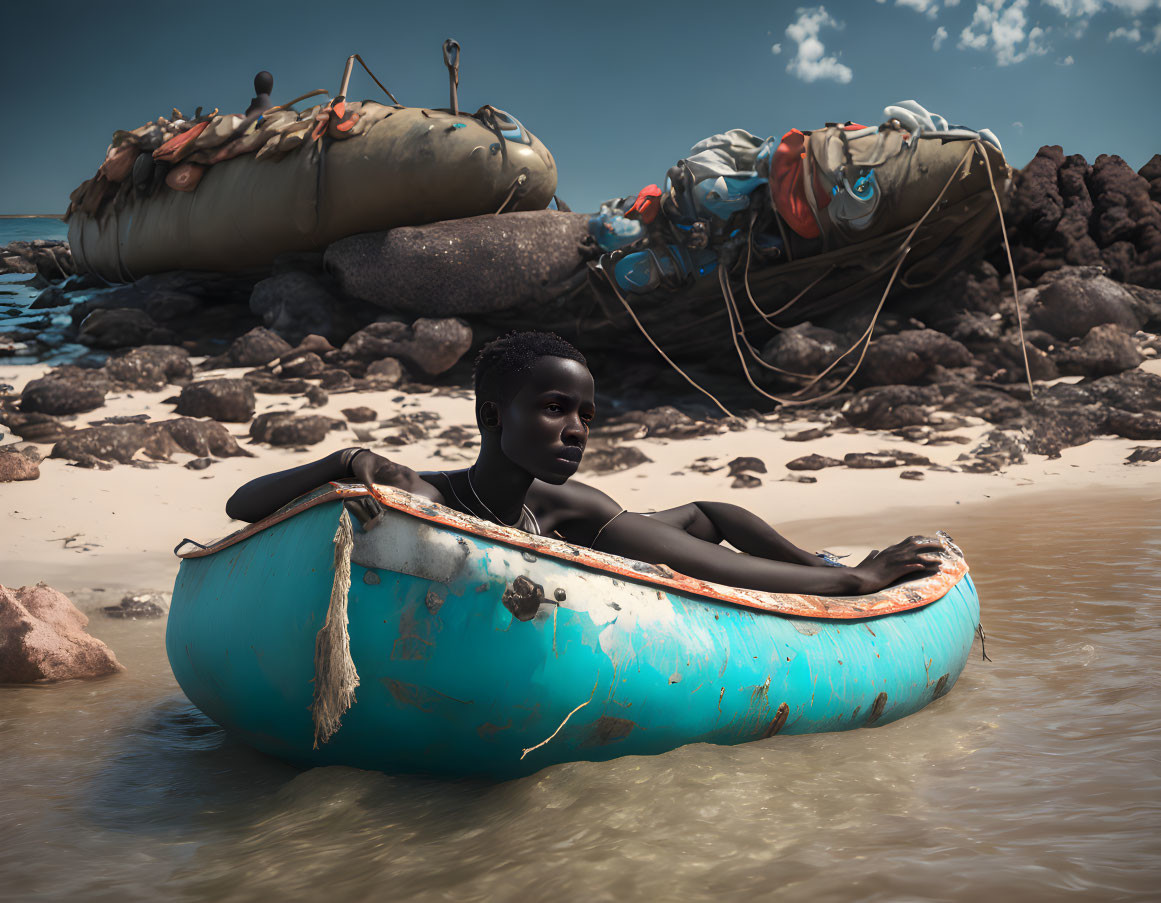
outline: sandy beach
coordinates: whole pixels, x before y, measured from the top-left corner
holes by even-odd
[[[794,475],[784,464],[809,453],[840,459],[849,452],[908,451],[948,468],[992,427],[977,418],[947,433],[967,440],[934,445],[905,440],[888,432],[846,429],[840,420],[831,435],[804,443],[786,438],[821,423],[811,419],[789,422],[749,419],[743,429],[689,439],[644,439],[620,444],[637,448],[651,461],[612,474],[581,471],[580,478],[606,492],[632,510],[655,510],[701,499],[730,501],[747,507],[784,529],[792,540],[862,557],[867,524],[884,523],[881,543],[897,541],[900,529],[913,534],[953,528],[956,506],[1064,491],[1156,493],[1161,490],[1161,464],[1125,465],[1134,447],[1156,444],[1105,436],[1063,451],[1057,459],[1028,454],[1026,462],[989,474],[956,472],[924,466],[865,469],[834,467]],[[474,448],[435,437],[455,425],[475,435],[471,393],[467,390],[404,391],[392,390],[331,394],[326,404],[309,412],[342,420],[342,409],[365,405],[376,412],[377,420],[336,430],[310,449],[277,448],[249,441],[246,424],[226,424],[241,445],[255,456],[220,459],[202,471],[184,467],[194,456],[178,452],[170,462],[141,461],[107,470],[87,469],[46,456],[38,480],[5,484],[3,492],[9,519],[0,559],[0,582],[12,587],[44,581],[65,591],[104,587],[110,596],[119,591],[170,590],[178,565],[171,549],[185,536],[204,542],[240,527],[223,513],[224,503],[235,488],[253,477],[308,461],[341,446],[364,445],[416,469],[460,468],[474,460]],[[112,393],[102,409],[75,417],[78,428],[112,417],[146,414],[154,421],[173,418],[174,385],[160,391]],[[438,417],[428,437],[400,445],[387,444],[398,429],[377,427],[381,421],[421,411]],[[727,463],[740,455],[759,458],[768,470],[753,488],[732,488]],[[0,368],[0,380],[20,389],[50,368],[41,365]],[[305,408],[304,397],[259,394],[258,413]],[[198,378],[241,376],[239,369],[203,372]],[[901,479],[901,472],[917,470],[923,479]],[[1142,368],[1161,373],[1161,361],[1153,360]],[[796,476],[814,477],[818,482],[796,482]],[[38,448],[48,456],[51,443]]]

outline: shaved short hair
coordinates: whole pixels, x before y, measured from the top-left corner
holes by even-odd
[[[482,347],[475,360],[474,383],[477,402],[490,401],[505,403],[518,391],[516,378],[529,370],[538,358],[553,356],[575,361],[587,367],[587,360],[573,345],[554,333],[541,331],[514,331],[488,342]]]

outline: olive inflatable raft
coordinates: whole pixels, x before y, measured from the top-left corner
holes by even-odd
[[[504,211],[543,209],[550,203],[557,185],[556,164],[546,147],[513,116],[488,105],[473,113],[335,99],[301,112],[284,108],[246,116],[240,114],[163,118],[132,131],[117,131],[97,175],[73,192],[68,213],[70,247],[79,272],[89,272],[111,281],[131,281],[149,273],[176,269],[235,271],[269,266],[277,254],[289,251],[320,251],[335,240],[358,233]]]
[[[940,572],[866,596],[837,598],[759,592],[706,583],[671,571],[485,522],[395,489],[332,484],[297,500],[265,520],[206,547],[183,541],[167,632],[167,652],[177,681],[193,703],[240,741],[303,766],[337,764],[377,770],[513,778],[561,762],[661,753],[691,742],[734,744],[772,737],[885,724],[918,711],[950,690],[964,668],[979,621],[979,602],[961,551],[944,535]]]

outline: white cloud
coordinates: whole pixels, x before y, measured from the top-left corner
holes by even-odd
[[[948,36],[948,32],[943,26],[939,26],[933,36],[933,50],[938,51]]]
[[[951,8],[959,5],[960,0],[944,0],[944,7]]]
[[[782,52],[782,47],[781,43],[776,43],[771,46],[771,50],[772,54],[777,55]]]
[[[1141,39],[1141,33],[1139,28],[1139,24],[1134,22],[1132,28],[1119,27],[1108,34],[1108,41],[1122,39],[1132,43],[1140,43]]]
[[[1139,48],[1142,52],[1150,53],[1161,48],[1161,21],[1154,27],[1152,37],[1150,41]]]
[[[1061,59],[1056,61],[1056,65],[1065,67],[1074,65],[1075,61],[1071,54]]]
[[[910,8],[922,14],[926,14],[931,18],[935,18],[939,8],[937,0],[896,0],[895,6],[901,6]]]
[[[1093,15],[1101,9],[1102,0],[1042,0],[1043,4],[1051,7],[1067,18],[1086,17]]]
[[[1021,121],[1013,121],[1011,124],[1013,128],[1017,129],[1022,131],[1024,127],[1024,123]]]
[[[1029,0],[1013,0],[1005,7],[1006,0],[985,0],[978,3],[970,25],[962,30],[958,46],[962,49],[993,50],[998,66],[1005,66],[1018,63],[1029,57],[1046,53],[1048,49],[1042,42],[1045,32],[1038,25],[1026,30],[1027,20],[1025,13]]]
[[[787,72],[806,82],[828,79],[844,84],[852,80],[853,72],[849,67],[839,62],[837,56],[826,56],[826,48],[817,36],[823,27],[841,29],[842,25],[832,18],[822,6],[810,8],[799,8],[797,20],[787,27],[785,35],[796,43],[797,50],[787,67]]]

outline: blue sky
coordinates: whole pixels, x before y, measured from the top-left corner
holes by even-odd
[[[189,115],[196,106],[242,112],[252,95],[252,76],[260,68],[274,72],[276,102],[322,86],[336,92],[346,55],[357,51],[403,104],[442,107],[449,97],[440,48],[445,37],[462,43],[461,108],[491,103],[514,114],[552,149],[560,170],[559,195],[577,209],[594,210],[600,201],[663,180],[666,169],[702,137],[736,126],[764,136],[849,119],[877,125],[887,104],[912,98],[956,123],[997,132],[1013,165],[1023,166],[1042,144],[1062,144],[1068,154],[1118,153],[1137,169],[1161,147],[1157,86],[1161,83],[1161,0],[834,0],[820,5],[788,3],[586,2],[340,2],[329,13],[317,2],[90,3],[5,3],[0,69],[9,102],[8,139],[0,143],[0,213],[62,213],[70,190],[95,172],[114,129],[135,127],[177,106]],[[364,74],[355,74],[351,98],[383,99],[380,91]]]

